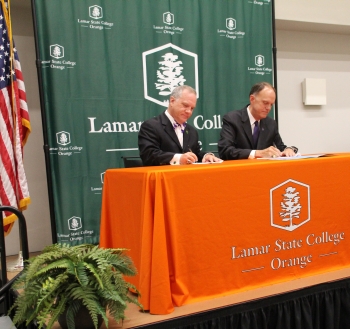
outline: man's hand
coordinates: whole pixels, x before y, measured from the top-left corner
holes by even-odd
[[[194,163],[198,161],[197,155],[191,152],[187,152],[187,153],[182,154],[180,158],[180,163],[181,165],[190,164]]]
[[[279,151],[276,147],[272,146],[270,146],[270,147],[263,150],[256,150],[255,155],[256,158],[267,158],[276,157],[280,157],[282,156],[282,152]]]
[[[202,162],[206,163],[207,162],[211,162],[209,163],[216,162],[220,162],[224,161],[222,160],[214,155],[214,154],[209,153],[207,154],[206,154],[202,160]]]
[[[282,156],[290,157],[294,157],[296,155],[293,149],[289,148],[287,148],[282,152]]]

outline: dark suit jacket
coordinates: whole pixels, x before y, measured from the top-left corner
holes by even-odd
[[[180,144],[178,138],[170,121],[163,111],[159,116],[150,119],[142,123],[138,136],[138,143],[140,156],[145,166],[168,165],[173,157],[175,153],[185,153],[191,151],[197,155],[199,161],[201,161],[205,153],[200,151],[200,147],[198,141],[198,134],[195,128],[188,124],[186,126],[183,136],[183,149]]]
[[[242,109],[229,112],[223,117],[223,123],[218,144],[219,157],[224,160],[247,159],[254,148],[253,143],[252,131],[246,106]],[[269,117],[260,120],[260,132],[258,140],[257,149],[262,150],[271,146],[274,146],[282,151],[287,147],[283,142],[279,133],[278,130],[276,121]]]

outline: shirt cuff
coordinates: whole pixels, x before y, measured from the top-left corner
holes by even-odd
[[[171,165],[180,165],[180,159],[182,154],[175,154],[173,158],[171,159],[170,164]]]
[[[252,150],[250,153],[249,157],[247,158],[250,159],[255,159],[255,154],[256,150]]]

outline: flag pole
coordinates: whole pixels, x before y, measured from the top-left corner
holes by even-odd
[[[43,134],[44,145],[43,145],[45,161],[47,182],[48,190],[48,195],[50,214],[51,229],[52,239],[52,243],[57,243],[57,235],[55,215],[54,209],[53,188],[52,180],[51,175],[51,167],[49,153],[48,137],[48,133],[46,123],[46,116],[44,96],[43,87],[43,80],[41,70],[41,63],[39,51],[38,38],[38,33],[36,17],[35,0],[31,0],[32,14],[33,21],[34,35],[36,54],[36,63],[38,79],[40,102],[41,114]]]
[[[275,1],[271,0],[272,16],[272,28],[273,46],[272,50],[273,54],[273,84],[276,90],[276,98],[274,106],[275,111],[274,112],[274,118],[278,125],[278,99],[277,94],[278,96],[277,81],[277,57],[276,36],[275,15]]]

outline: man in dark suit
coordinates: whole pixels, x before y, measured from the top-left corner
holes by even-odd
[[[184,85],[175,88],[171,93],[167,110],[156,117],[150,119],[142,123],[138,136],[138,141],[140,156],[145,166],[151,166],[173,164],[173,165],[182,164],[191,164],[197,162],[218,162],[222,161],[211,153],[206,153],[201,151],[198,141],[198,134],[195,128],[188,124],[187,121],[191,116],[196,105],[197,98],[196,91],[191,87]]]
[[[249,95],[250,103],[249,105],[240,110],[228,112],[223,118],[223,123],[218,144],[219,155],[224,160],[247,159],[269,157],[294,156],[298,150],[295,146],[288,147],[284,144],[278,131],[277,124],[273,119],[268,116],[272,106],[275,102],[276,96],[276,92],[273,86],[266,82],[256,83],[252,88]]]

